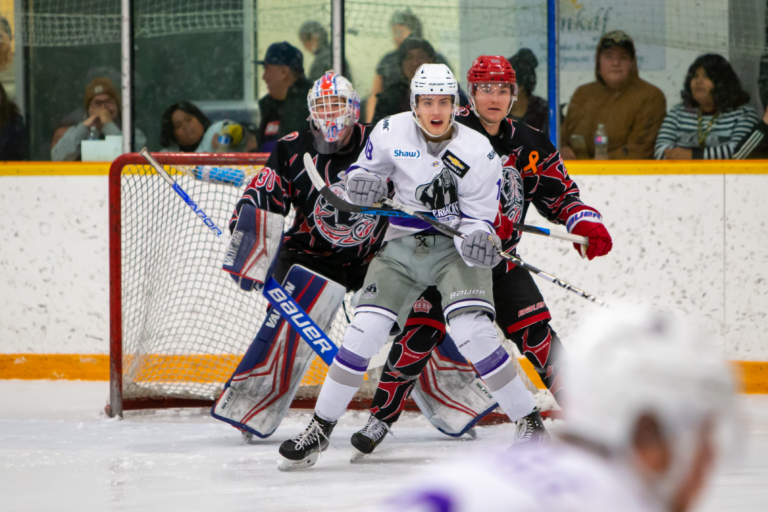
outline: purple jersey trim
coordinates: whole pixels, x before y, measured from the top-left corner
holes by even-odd
[[[365,358],[354,353],[346,349],[342,346],[335,358],[339,364],[356,371],[363,372],[367,371],[370,359]]]
[[[478,372],[482,376],[486,375],[499,368],[509,360],[509,356],[502,346],[500,346],[492,353],[478,362],[474,364],[475,367]]]

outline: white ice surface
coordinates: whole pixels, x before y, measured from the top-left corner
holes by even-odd
[[[174,511],[297,511],[358,510],[383,497],[393,495],[408,475],[475,448],[493,443],[507,444],[512,426],[507,425],[479,428],[477,441],[454,440],[436,431],[418,413],[409,413],[395,426],[395,438],[388,437],[372,457],[351,465],[349,436],[364,424],[367,415],[351,412],[342,417],[331,438],[336,448],[330,448],[314,468],[303,472],[279,473],[276,468],[278,443],[305,428],[310,414],[294,411],[271,438],[246,446],[235,429],[209,417],[206,411],[192,410],[128,413],[123,421],[107,418],[102,411],[108,390],[106,383],[58,381],[0,381],[0,511]],[[742,396],[750,434],[746,454],[738,468],[720,472],[706,491],[699,511],[728,511],[753,512],[768,510],[768,396]]]

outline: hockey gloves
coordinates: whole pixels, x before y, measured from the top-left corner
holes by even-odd
[[[612,240],[610,234],[603,224],[602,217],[598,211],[593,208],[586,206],[581,206],[577,212],[571,213],[566,222],[566,226],[569,233],[587,237],[589,241],[588,247],[585,255],[584,246],[578,244],[574,244],[575,249],[580,253],[582,257],[586,257],[591,260],[599,256],[603,256],[609,253],[612,248]]]
[[[501,260],[500,251],[502,246],[500,238],[496,235],[482,230],[477,230],[468,235],[463,240],[461,247],[461,253],[463,258],[468,265],[484,268],[494,268]]]
[[[366,171],[361,170],[345,176],[345,184],[348,197],[355,204],[363,206],[371,206],[383,197],[387,195],[387,187],[386,182],[374,175]]]

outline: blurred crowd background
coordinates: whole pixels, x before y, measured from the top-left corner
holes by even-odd
[[[763,138],[768,132],[768,59],[765,0],[560,0],[560,79],[561,152],[565,158],[650,159],[755,158],[768,156]],[[135,149],[145,145],[153,151],[269,151],[278,138],[307,124],[306,94],[312,83],[331,67],[331,0],[133,0]],[[121,87],[120,2],[99,0],[0,0],[0,160],[79,160],[81,141],[121,134]],[[479,54],[505,55],[516,70],[520,93],[510,116],[547,132],[547,9],[545,0],[382,0],[375,2],[345,0],[345,71],[363,100],[361,122],[372,122],[408,109],[408,83],[418,66],[429,61],[447,63],[465,88],[466,72]],[[217,142],[223,132],[231,143],[221,148]]]

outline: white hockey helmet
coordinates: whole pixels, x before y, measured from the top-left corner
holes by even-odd
[[[709,421],[713,421],[718,448],[727,453],[738,444],[738,423],[735,408],[735,386],[732,373],[720,350],[704,332],[694,327],[679,314],[655,311],[639,306],[627,310],[604,311],[588,320],[575,336],[570,339],[568,361],[564,371],[565,386],[568,391],[564,407],[566,415],[564,431],[608,448],[618,458],[630,456],[636,425],[643,414],[652,415],[658,422],[664,436],[671,443],[672,460],[663,482],[657,482],[655,492],[665,501],[690,471],[702,427]]]
[[[310,115],[310,126],[314,135],[317,148],[320,153],[331,154],[341,147],[345,142],[343,135],[345,129],[352,126],[359,120],[360,110],[360,98],[350,81],[340,75],[336,75],[333,71],[328,71],[314,83],[308,94],[307,98]]]
[[[417,102],[417,97],[421,95],[452,95],[454,100],[453,115],[458,111],[459,103],[459,88],[458,83],[450,69],[446,64],[423,64],[417,70],[411,82],[410,93],[410,102],[415,122],[429,136],[434,137],[421,124],[416,114]],[[451,115],[446,131],[442,135],[448,132],[451,128],[454,122],[454,116]]]

